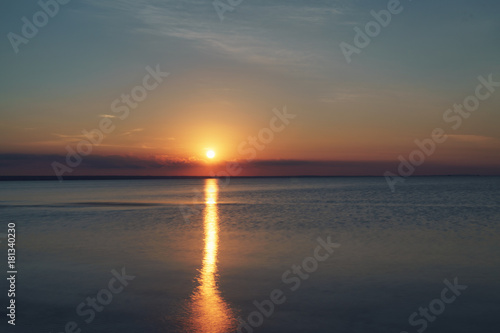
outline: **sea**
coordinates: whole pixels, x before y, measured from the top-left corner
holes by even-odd
[[[500,177],[410,177],[392,192],[384,177],[313,177],[279,178],[81,180],[51,181],[0,181],[0,261],[3,268],[0,295],[2,310],[0,332],[93,333],[248,332],[431,333],[499,333],[500,326]],[[10,306],[11,299],[15,301],[13,326]]]

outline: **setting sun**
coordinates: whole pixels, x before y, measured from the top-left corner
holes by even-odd
[[[216,155],[216,153],[212,150],[208,150],[206,154],[207,157],[211,159],[213,159]]]

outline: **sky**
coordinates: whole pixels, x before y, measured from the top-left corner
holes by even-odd
[[[201,176],[227,173],[232,176],[319,175],[383,175],[389,172],[395,176],[446,174],[500,174],[500,87],[494,83],[500,81],[500,2],[493,0],[464,1],[396,0],[383,1],[353,0],[269,0],[217,1],[185,0],[77,0],[41,1],[50,15],[37,14],[43,6],[36,1],[19,0],[0,4],[0,26],[2,37],[0,52],[0,175],[178,175]],[[468,100],[474,111],[448,111]],[[366,32],[367,23],[376,21],[371,11],[379,14],[380,23],[371,24],[373,30]],[[208,149],[217,153],[213,160],[206,157]],[[92,142],[82,131],[94,133]],[[367,45],[357,30],[370,40]],[[348,44],[351,53],[340,47]],[[431,134],[441,128],[441,136]],[[419,147],[414,140],[428,144]]]

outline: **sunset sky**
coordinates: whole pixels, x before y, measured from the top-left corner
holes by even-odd
[[[35,1],[2,2],[0,26],[3,38],[0,54],[0,175],[54,175],[52,161],[66,166],[67,146],[75,149],[84,136],[81,131],[97,129],[103,122],[114,128],[67,175],[208,175],[227,169],[226,161],[238,161],[241,168],[239,175],[381,175],[387,170],[396,173],[399,154],[406,158],[418,147],[413,141],[428,139],[435,128],[442,128],[448,137],[416,170],[415,174],[500,174],[500,86],[454,130],[454,122],[444,122],[443,113],[476,92],[480,76],[500,83],[500,2],[492,0],[464,1],[401,1],[402,10],[348,63],[339,46],[342,41],[354,45],[355,29],[374,19],[369,11],[387,9],[387,1],[246,0],[220,18],[211,0],[113,0],[74,0],[64,5],[27,43],[19,45],[17,54],[8,38],[10,31],[21,36],[24,16],[31,20],[41,8]],[[112,103],[144,83],[145,76],[157,68],[170,74],[157,80],[150,76],[146,82],[151,88],[144,99],[124,117],[124,102]],[[268,142],[251,154],[249,137],[257,137],[285,109],[293,118],[273,122],[279,129]],[[206,157],[208,149],[217,153],[213,160]]]

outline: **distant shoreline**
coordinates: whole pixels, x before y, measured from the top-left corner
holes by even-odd
[[[98,180],[151,180],[174,179],[208,179],[219,178],[224,179],[224,177],[194,176],[70,176],[64,177],[64,181]],[[384,178],[384,176],[365,175],[363,176],[329,176],[307,175],[299,175],[295,176],[240,176],[230,177],[233,179],[245,179],[280,178]],[[0,181],[58,181],[57,176],[0,176]],[[419,177],[500,177],[499,175],[415,175],[408,178]]]

